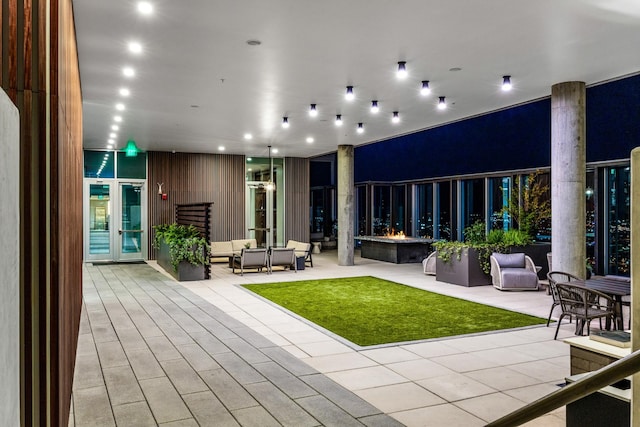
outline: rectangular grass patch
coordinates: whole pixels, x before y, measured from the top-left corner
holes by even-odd
[[[243,287],[356,344],[363,346],[452,336],[528,326],[546,323],[544,319],[438,294],[370,276],[247,285]]]

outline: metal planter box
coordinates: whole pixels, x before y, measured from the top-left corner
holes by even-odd
[[[487,285],[491,285],[491,277],[483,272],[478,259],[478,252],[472,248],[464,248],[461,253],[460,260],[456,255],[452,255],[450,262],[445,262],[437,256],[436,263],[436,280],[457,285],[469,287]]]

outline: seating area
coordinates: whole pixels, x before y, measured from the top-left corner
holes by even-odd
[[[212,242],[212,260],[215,258],[228,257],[230,266],[234,274],[237,268],[242,276],[247,268],[258,272],[262,272],[264,268],[268,274],[272,273],[274,267],[282,267],[282,271],[288,269],[296,272],[300,269],[304,269],[304,265],[308,262],[312,268],[313,266],[311,251],[311,244],[289,240],[286,248],[256,248],[256,239],[246,239],[242,240],[233,240],[228,242]],[[213,248],[214,243],[217,244],[215,253]],[[237,252],[234,248],[238,248]]]
[[[516,253],[508,254],[494,253],[490,256],[492,284],[495,288],[501,290],[538,290],[539,284],[535,265],[532,259],[523,253]]]
[[[257,243],[256,239],[234,239],[236,240],[224,241],[214,241],[210,242],[211,254],[211,262],[226,262],[229,257],[232,257],[240,252],[243,248],[247,248],[247,243],[249,248],[257,248]]]

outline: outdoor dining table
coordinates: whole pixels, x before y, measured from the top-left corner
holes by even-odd
[[[591,289],[599,291],[612,297],[615,301],[615,305],[614,309],[616,318],[616,326],[618,330],[623,330],[624,326],[622,308],[622,297],[625,296],[631,295],[631,283],[629,279],[620,277],[597,276],[584,281],[576,281],[575,283]],[[608,330],[610,327],[610,320],[606,319],[606,326]]]

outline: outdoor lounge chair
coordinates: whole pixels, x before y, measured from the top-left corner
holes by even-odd
[[[531,258],[522,253],[505,254],[497,253],[493,253],[490,257],[492,283],[494,287],[500,290],[537,290],[539,285],[536,269],[534,263]]]
[[[555,285],[562,310],[562,313],[559,319],[554,338],[556,340],[562,318],[566,316],[571,316],[576,318],[576,335],[582,335],[585,323],[587,327],[587,336],[590,332],[590,324],[591,320],[596,319],[609,318],[613,324],[615,321],[614,302],[613,298],[601,292],[581,286],[568,283],[557,283]]]
[[[254,268],[261,272],[264,267],[268,269],[267,258],[267,248],[256,248],[252,249],[242,248],[240,254],[235,254],[233,257],[232,268],[232,272],[235,273],[235,269],[239,268],[242,276],[245,268]]]
[[[294,269],[297,273],[295,249],[293,248],[272,248],[269,250],[268,267],[268,272],[271,273],[273,266],[282,266],[284,270],[287,268]]]

